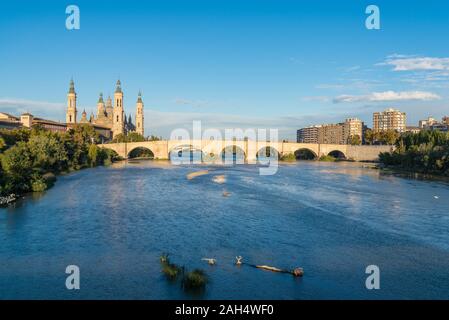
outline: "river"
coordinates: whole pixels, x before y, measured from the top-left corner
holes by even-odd
[[[274,176],[260,176],[256,166],[242,165],[232,167],[214,166],[172,166],[168,162],[148,161],[129,161],[110,166],[84,170],[60,177],[53,188],[42,194],[29,196],[10,207],[0,209],[0,299],[326,299],[449,299],[449,184],[442,182],[407,179],[366,168],[356,163],[340,163],[300,162],[281,165]],[[169,252],[172,261],[191,269],[203,268],[211,279],[204,292],[192,294],[183,292],[177,283],[168,282],[161,272],[159,257],[162,252]],[[244,265],[238,268],[234,263],[236,255],[242,255],[245,262],[289,269],[301,266],[306,274],[301,278],[255,269]],[[66,290],[66,265],[79,265],[81,275],[80,290]],[[380,271],[380,290],[367,290],[365,286],[365,267],[376,264]],[[188,173],[207,169],[211,172],[191,180],[185,179]],[[201,260],[204,256],[216,258],[218,263],[211,267]],[[213,181],[214,175],[226,175],[222,185]]]

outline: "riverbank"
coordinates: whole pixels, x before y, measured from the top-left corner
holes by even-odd
[[[392,175],[403,178],[420,180],[425,181],[438,181],[442,182],[449,183],[449,177],[447,176],[436,173],[428,173],[412,170],[408,170],[398,166],[392,166],[384,165],[381,163],[374,166],[373,168],[378,170],[382,173]]]
[[[17,198],[17,195],[15,194],[11,194],[7,196],[0,196],[0,207],[2,206],[6,206],[10,204],[11,203],[15,202]]]
[[[42,192],[52,187],[58,174],[80,170],[84,168],[111,164],[118,156],[111,150],[103,149],[98,147],[99,137],[97,132],[91,127],[87,125],[78,125],[64,133],[48,131],[38,126],[34,126],[30,129],[26,128],[11,130],[0,129],[0,140],[5,141],[0,148],[0,196],[5,197],[3,203],[11,203],[15,201],[14,197],[9,196],[13,194],[18,196],[33,192]]]

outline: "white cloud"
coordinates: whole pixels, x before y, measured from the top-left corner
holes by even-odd
[[[209,104],[207,101],[197,100],[192,100],[181,98],[177,98],[173,100],[174,103],[180,105],[184,105],[196,107],[202,107],[209,106]]]
[[[405,56],[396,55],[392,56],[389,56],[385,62],[378,65],[388,65],[393,66],[393,71],[426,71],[449,70],[449,58],[420,57],[413,57]]]
[[[331,101],[330,100],[330,98],[326,96],[304,96],[306,97],[302,97],[301,100],[307,102],[323,102],[323,103]]]
[[[401,101],[405,101],[418,100],[422,101],[437,100],[442,98],[438,95],[430,92],[420,91],[410,91],[402,92],[388,91],[383,92],[375,92],[368,95],[341,95],[333,99],[334,103],[342,103],[365,102],[382,102]]]
[[[20,108],[25,108],[29,107],[32,108],[40,108],[48,110],[49,109],[57,109],[63,107],[63,108],[66,106],[62,103],[58,103],[42,101],[36,101],[23,99],[7,98],[0,98],[0,107],[5,106],[11,107],[12,106]]]
[[[64,103],[51,102],[12,98],[0,98],[0,111],[6,112],[17,116],[25,112],[29,112],[39,117],[46,117],[55,118],[55,116],[59,119],[65,119],[65,109],[66,107]]]

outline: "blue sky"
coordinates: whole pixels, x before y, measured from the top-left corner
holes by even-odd
[[[19,113],[25,111],[63,121],[68,83],[73,75],[78,96],[78,109],[95,110],[99,92],[112,95],[116,80],[120,77],[125,95],[125,112],[134,114],[137,92],[142,90],[146,111],[146,134],[169,136],[171,130],[178,127],[190,127],[192,120],[202,120],[204,127],[228,128],[232,127],[279,128],[281,137],[294,140],[297,128],[312,124],[343,121],[346,117],[357,116],[371,126],[372,112],[392,106],[407,112],[409,125],[416,125],[418,120],[431,115],[439,118],[449,113],[449,2],[444,0],[410,1],[279,1],[250,0],[202,1],[193,0],[173,1],[19,1],[2,2],[0,9],[0,111]],[[70,4],[78,5],[81,15],[81,29],[69,31],[65,27],[65,7]],[[366,30],[365,25],[365,8],[371,4],[378,5],[381,15],[381,30]]]

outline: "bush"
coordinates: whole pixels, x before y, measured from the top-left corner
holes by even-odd
[[[335,162],[337,159],[331,156],[328,155],[324,155],[320,157],[319,160],[319,161],[328,162]]]
[[[175,264],[170,263],[170,261],[168,257],[168,254],[163,254],[160,259],[161,264],[162,268],[162,272],[166,277],[168,279],[172,281],[177,279],[178,275],[180,274],[182,270],[180,267]]]
[[[285,161],[292,162],[296,161],[296,157],[294,153],[290,153],[288,154],[282,155],[280,159],[281,161]]]
[[[31,182],[31,188],[33,192],[42,192],[46,190],[47,190],[48,187],[43,178],[38,178]]]
[[[204,271],[200,269],[196,269],[192,271],[185,274],[183,280],[183,287],[186,289],[200,289],[205,287],[208,281],[208,278]]]

